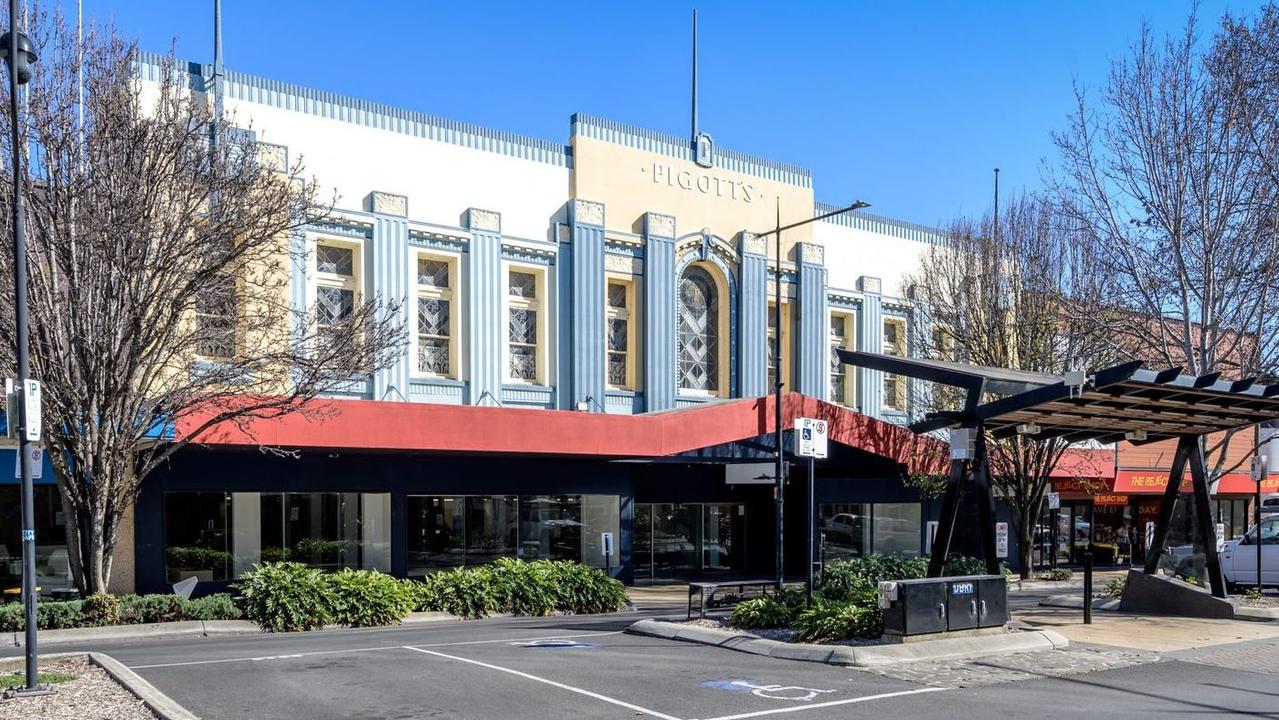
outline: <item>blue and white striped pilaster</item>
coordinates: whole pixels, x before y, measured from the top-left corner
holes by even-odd
[[[767,324],[769,272],[765,239],[744,231],[739,238],[740,265],[738,343],[740,396],[745,397],[755,397],[767,395],[771,390],[767,386]]]
[[[796,247],[796,259],[798,266],[798,296],[797,345],[796,390],[806,395],[826,400],[829,394],[829,359],[827,309],[827,289],[826,270],[824,266],[824,247],[814,243],[799,243]]]
[[[675,365],[676,312],[675,265],[675,217],[654,213],[644,215],[644,237],[645,241],[643,302],[644,314],[643,369],[645,401],[645,412],[675,408],[677,376]]]
[[[605,331],[604,204],[578,199],[572,202],[570,218],[572,265],[571,273],[572,309],[571,329],[572,345],[571,393],[567,402],[571,408],[580,402],[587,402],[591,412],[603,412],[605,401]]]
[[[502,274],[500,213],[472,208],[467,211],[467,222],[471,235],[467,272],[466,310],[469,315],[467,326],[467,375],[469,391],[467,403],[481,405],[498,405],[501,397],[503,370],[503,346],[508,333],[503,313],[503,290],[505,283]]]
[[[408,278],[408,240],[407,223],[404,218],[375,213],[373,232],[365,262],[366,287],[375,289],[383,303],[401,308],[400,333],[407,333],[407,313],[414,311],[409,305]],[[406,400],[409,393],[410,345],[404,342],[402,349],[392,365],[374,373],[372,393],[373,399]]]
[[[858,349],[867,352],[883,352],[883,319],[881,286],[877,278],[862,277],[859,282],[863,295],[861,310],[858,315]],[[878,418],[882,416],[882,402],[883,376],[881,372],[858,367],[857,386],[860,398],[859,406],[863,414]]]

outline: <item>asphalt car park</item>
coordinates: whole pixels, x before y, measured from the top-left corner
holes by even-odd
[[[358,633],[329,633],[293,637],[301,642],[244,643],[244,638],[209,639],[196,644],[187,654],[168,650],[158,654],[145,645],[112,650],[114,656],[203,718],[402,718],[439,717],[498,718],[608,718],[646,716],[668,720],[692,718],[726,720],[805,711],[807,717],[843,717],[847,705],[881,702],[906,695],[933,693],[940,689],[830,666],[788,662],[712,648],[624,634],[609,621],[578,625],[546,620],[481,625],[450,623],[451,627]]]

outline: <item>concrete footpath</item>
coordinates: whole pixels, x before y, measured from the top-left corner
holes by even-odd
[[[1091,625],[1083,625],[1081,597],[1079,608],[1069,608],[1041,606],[1014,610],[1014,619],[1030,628],[1055,631],[1074,643],[1092,644],[1161,652],[1179,651],[1238,642],[1279,638],[1279,623],[1242,620],[1208,619],[1170,616],[1138,615],[1119,612],[1093,612]]]

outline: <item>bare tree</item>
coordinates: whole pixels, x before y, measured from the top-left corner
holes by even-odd
[[[371,297],[294,312],[288,290],[291,263],[307,261],[291,250],[290,239],[325,212],[300,165],[282,169],[266,149],[232,136],[233,117],[215,117],[208,94],[190,87],[187,73],[170,58],[159,83],[141,83],[134,65],[135,49],[108,28],[90,28],[81,47],[60,16],[36,11],[32,24],[43,57],[30,87],[22,151],[32,174],[23,180],[28,213],[32,364],[36,377],[44,382],[45,435],[67,521],[67,541],[73,576],[84,594],[106,590],[121,516],[134,501],[142,480],[167,458],[218,425],[316,411],[308,400],[386,365],[403,340],[397,309]],[[13,371],[14,316],[7,303],[0,316],[0,364]],[[14,259],[8,245],[0,256],[0,276],[11,277]],[[77,101],[78,72],[82,72],[85,92],[82,122]],[[12,192],[14,177],[0,177],[4,192]],[[8,238],[12,219],[6,215],[1,230]],[[226,141],[210,142],[216,127]]]
[[[1020,197],[1003,209],[997,219],[988,214],[979,221],[959,219],[946,230],[946,241],[934,247],[922,259],[917,273],[907,281],[914,285],[917,302],[931,314],[932,325],[917,332],[920,347],[930,356],[942,360],[1051,374],[1097,366],[1105,361],[1105,347],[1077,317],[1099,312],[1091,258],[1072,225],[1054,205],[1040,198]],[[1014,529],[1018,535],[1021,577],[1029,577],[1036,527],[1050,478],[1069,445],[1060,439],[1018,435],[1013,438],[988,441],[988,460],[992,486],[1014,510]],[[929,411],[961,409],[963,398],[955,392],[935,387],[920,391],[917,406]]]
[[[1182,33],[1158,43],[1145,27],[1127,57],[1113,62],[1107,83],[1096,103],[1077,89],[1077,106],[1067,128],[1053,137],[1062,157],[1060,175],[1053,180],[1058,195],[1095,250],[1105,305],[1125,311],[1108,315],[1097,331],[1107,333],[1117,351],[1166,367],[1181,367],[1190,374],[1220,373],[1228,378],[1274,378],[1279,355],[1279,296],[1275,283],[1279,260],[1273,163],[1257,151],[1254,98],[1241,91],[1247,83],[1197,51],[1195,19],[1191,17]],[[1236,468],[1242,461],[1228,462],[1228,450],[1234,430],[1205,443],[1213,478]],[[1226,23],[1227,36],[1237,29]]]

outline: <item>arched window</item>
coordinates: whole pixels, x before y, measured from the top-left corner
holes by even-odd
[[[718,324],[719,320],[718,293],[716,282],[703,267],[691,266],[684,272],[680,282],[677,339],[679,389],[715,393],[719,388],[719,341]]]

